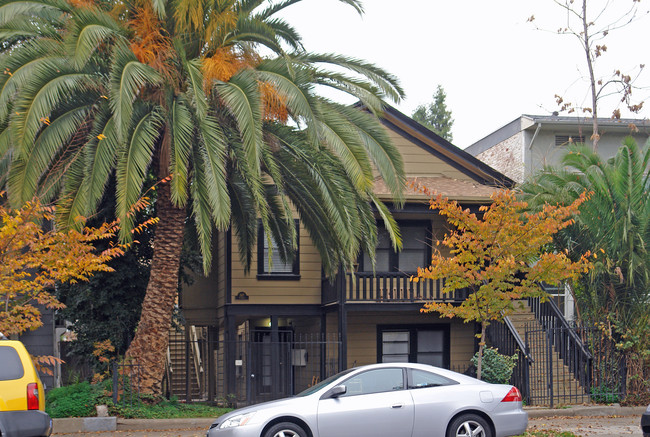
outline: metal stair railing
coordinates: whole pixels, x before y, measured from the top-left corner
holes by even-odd
[[[593,358],[591,354],[581,338],[573,327],[568,322],[563,315],[556,303],[551,299],[544,301],[539,298],[527,298],[532,311],[544,330],[548,332],[549,341],[565,364],[584,389],[589,393],[590,387],[591,369]],[[545,289],[545,285],[541,286]]]
[[[486,333],[491,344],[499,350],[499,353],[512,356],[516,353],[518,357],[510,383],[521,390],[523,398],[528,401],[530,396],[529,368],[534,361],[526,347],[524,342],[508,317],[506,316],[502,322],[492,322],[488,327]]]

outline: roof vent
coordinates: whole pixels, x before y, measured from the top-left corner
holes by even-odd
[[[585,139],[584,135],[580,135],[576,134],[577,135],[555,135],[555,146],[558,147],[566,146],[572,143],[585,143]]]

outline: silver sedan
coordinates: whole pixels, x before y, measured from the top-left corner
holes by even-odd
[[[293,397],[242,408],[222,416],[211,425],[207,437],[422,437],[498,437],[522,434],[527,428],[527,413],[522,410],[522,399],[519,390],[513,386],[491,384],[447,370],[427,365],[410,363],[383,363],[348,369],[313,386]]]

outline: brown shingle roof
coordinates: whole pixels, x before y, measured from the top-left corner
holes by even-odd
[[[499,189],[492,186],[484,185],[477,182],[473,182],[440,176],[441,177],[407,177],[407,187],[404,194],[407,200],[424,199],[428,198],[417,191],[413,186],[418,184],[429,189],[436,194],[440,194],[450,199],[462,201],[485,201],[489,200],[491,194]],[[382,200],[391,200],[390,192],[382,179],[375,180],[375,187],[374,191]]]

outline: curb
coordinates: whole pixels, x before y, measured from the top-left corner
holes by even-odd
[[[635,407],[624,407],[617,404],[605,406],[569,406],[565,408],[551,409],[546,408],[524,407],[524,411],[528,413],[528,418],[535,418],[559,416],[568,417],[583,417],[606,416],[640,416],[646,411],[646,407],[641,406]]]
[[[203,428],[207,431],[209,427],[215,420],[215,418],[181,418],[177,419],[117,419],[117,430],[120,431],[153,430],[167,430],[174,429],[197,428]]]
[[[53,433],[68,433],[87,432],[110,431],[117,431],[117,417],[84,417],[82,418],[65,418],[53,419]]]

